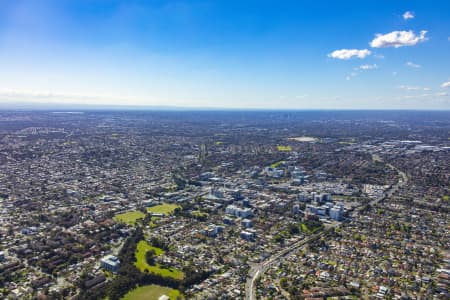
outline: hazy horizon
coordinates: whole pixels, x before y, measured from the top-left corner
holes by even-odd
[[[44,111],[69,112],[73,110],[82,112],[87,111],[129,111],[131,112],[136,111],[149,112],[156,111],[193,112],[197,111],[204,112],[265,112],[325,112],[332,111],[349,112],[353,111],[374,112],[406,112],[410,111],[425,112],[450,112],[450,108],[444,108],[440,109],[432,108],[264,108],[242,107],[215,107],[164,105],[138,105],[114,104],[110,105],[106,104],[91,104],[69,103],[46,103],[24,102],[19,103],[15,102],[8,103],[0,102],[0,111],[6,112],[9,111]]]

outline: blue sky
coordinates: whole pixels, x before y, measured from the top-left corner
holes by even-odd
[[[343,109],[389,108],[420,109],[450,109],[450,4],[449,0],[423,1],[392,0],[384,1],[169,1],[68,1],[60,0],[20,1],[0,0],[0,102],[78,103],[84,104],[162,105],[200,107],[308,109],[322,108]]]

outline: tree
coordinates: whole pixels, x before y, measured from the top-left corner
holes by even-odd
[[[292,235],[298,234],[300,231],[299,226],[296,224],[294,223],[290,223],[288,229],[289,229],[289,233]]]
[[[280,279],[280,284],[283,289],[286,289],[288,286],[288,282],[287,278],[284,277]]]
[[[281,234],[277,234],[279,235],[276,235],[274,239],[275,241],[276,242],[282,244],[284,242],[284,238]]]
[[[155,264],[155,260],[156,252],[152,249],[146,252],[146,260],[149,265],[154,266]]]

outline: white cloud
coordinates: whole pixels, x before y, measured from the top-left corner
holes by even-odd
[[[431,90],[430,88],[426,87],[411,86],[405,85],[400,85],[399,88],[404,90],[411,91],[427,91]]]
[[[362,65],[355,69],[366,70],[378,69],[378,65],[376,64],[371,64],[373,65],[368,64]]]
[[[19,97],[23,96],[27,97],[45,98],[64,97],[68,96],[47,91],[23,91],[11,89],[0,89],[0,96],[15,97]]]
[[[378,68],[378,65],[376,64],[365,64],[354,68],[352,72],[348,74],[345,78],[347,80],[351,80],[352,78],[357,76],[364,71],[376,69]]]
[[[357,72],[352,72],[346,76],[346,80],[350,80],[354,77],[358,76],[359,73]]]
[[[329,54],[328,53],[328,57],[339,59],[347,60],[353,57],[364,58],[370,55],[371,51],[367,49],[357,50],[359,49],[342,49],[340,50],[336,50]]]
[[[414,62],[406,62],[405,65],[412,68],[421,68],[421,65],[413,63]]]
[[[318,98],[321,100],[328,101],[330,102],[337,101],[341,100],[341,97],[339,96],[333,96],[329,97],[324,97]]]
[[[417,90],[421,89],[419,87],[409,86],[404,85],[400,85],[398,88],[410,91],[411,90]]]
[[[392,47],[397,48],[405,46],[412,46],[427,40],[426,35],[427,31],[422,30],[418,36],[411,30],[409,31],[395,31],[385,34],[376,34],[376,36],[370,43],[371,47],[375,48],[379,48]]]
[[[105,95],[85,95],[81,94],[61,93],[49,91],[37,91],[8,89],[0,88],[0,100],[15,101],[35,102],[44,103],[59,103],[63,102],[68,103],[77,103],[81,104],[88,103],[92,104],[111,103],[111,100],[123,100],[130,101],[133,99],[123,98],[119,98],[111,96]]]
[[[413,12],[407,11],[402,15],[404,20],[413,19],[415,16]]]
[[[441,87],[443,88],[447,88],[450,87],[450,81],[442,83]]]
[[[407,95],[396,98],[399,99],[417,99],[432,100],[436,100],[438,101],[443,100],[445,101],[447,99],[448,93],[442,92],[438,93],[428,93],[412,95]]]

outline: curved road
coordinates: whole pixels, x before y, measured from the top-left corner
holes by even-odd
[[[292,251],[303,247],[341,225],[341,223],[334,223],[326,229],[314,235],[293,244],[282,250],[265,261],[254,265],[250,268],[245,286],[245,291],[246,293],[245,300],[256,300],[256,289],[255,282],[272,264],[280,259],[280,258],[288,256]],[[384,195],[377,198],[370,202],[369,205],[374,205],[390,197],[408,182],[408,178],[405,173],[390,164],[386,165],[397,171],[400,177],[398,182],[387,190]],[[354,210],[352,215],[361,211],[365,207],[361,206]],[[376,159],[381,160],[377,155]]]

